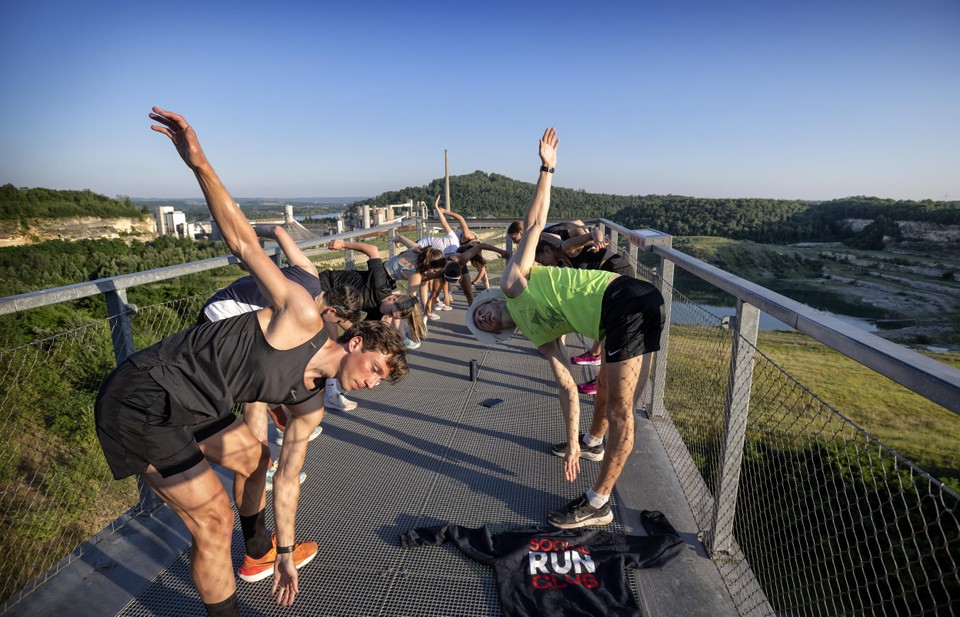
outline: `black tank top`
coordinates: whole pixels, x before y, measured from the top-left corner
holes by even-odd
[[[206,416],[220,417],[230,413],[235,403],[257,401],[272,404],[295,404],[308,400],[323,389],[324,379],[314,391],[304,385],[304,372],[307,364],[328,339],[323,330],[295,348],[281,351],[271,347],[263,336],[255,311],[246,314],[196,326],[168,338],[131,356],[130,362],[139,368],[147,369],[149,373],[185,410]]]

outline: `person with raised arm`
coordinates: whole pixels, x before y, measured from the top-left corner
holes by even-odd
[[[580,457],[603,461],[596,482],[585,494],[549,514],[547,520],[556,527],[569,528],[612,523],[613,517],[609,498],[634,444],[633,397],[645,365],[653,360],[654,351],[659,350],[664,317],[662,295],[656,287],[647,282],[605,271],[542,266],[535,263],[535,252],[549,213],[551,187],[559,141],[554,128],[548,128],[538,144],[542,166],[534,194],[525,216],[523,237],[501,276],[500,289],[482,292],[466,314],[466,324],[477,339],[487,343],[503,342],[518,331],[531,340],[547,358],[559,388],[559,402],[565,422],[566,442],[552,447],[551,452],[562,455],[565,478],[573,482],[580,470]],[[606,337],[606,347],[600,368],[593,420],[588,434],[579,435],[579,397],[559,338],[574,331],[598,340]],[[602,444],[603,434],[609,431],[606,456]]]
[[[327,335],[322,311],[306,289],[286,278],[258,244],[257,235],[227,191],[204,154],[194,130],[182,116],[154,106],[151,129],[168,137],[197,179],[211,213],[232,253],[248,268],[269,301],[267,308],[191,328],[130,356],[105,380],[96,399],[95,416],[99,440],[114,477],[118,479],[136,474],[179,515],[192,535],[191,576],[210,616],[239,615],[230,545],[235,521],[229,498],[208,460],[235,472],[233,491],[246,548],[241,574],[248,573],[250,581],[273,576],[272,592],[278,605],[291,606],[299,590],[297,568],[311,561],[319,550],[314,542],[296,543],[295,521],[300,489],[298,480],[309,436],[323,418],[323,390],[327,377],[337,377],[347,390],[375,387],[381,380],[396,381],[407,372],[405,351],[396,332],[380,322],[358,323],[336,339]],[[264,481],[270,452],[232,412],[235,403],[252,401],[286,405],[290,413],[273,492],[276,532],[272,538],[266,530]]]
[[[317,268],[281,225],[255,225],[254,230],[258,237],[272,239],[277,242],[287,259],[289,265],[280,269],[284,276],[302,286],[315,298],[324,315],[325,327],[329,337],[334,338],[338,337],[338,326],[347,328],[358,319],[361,306],[361,296],[352,288],[324,288],[319,279]],[[252,275],[238,279],[209,298],[202,308],[198,323],[211,322],[265,308],[267,300]],[[257,439],[267,443],[269,418],[273,418],[278,434],[276,443],[281,444],[288,417],[282,405],[273,407],[261,402],[249,402],[242,405],[244,422]],[[266,489],[271,490],[277,465],[273,464],[268,470],[266,478]],[[322,428],[319,424],[310,437],[310,442],[320,435]],[[302,471],[299,476],[301,485],[307,476]],[[327,391],[328,405],[331,394]]]
[[[377,247],[373,244],[335,239],[330,242],[327,248],[332,251],[355,250],[364,254],[368,257],[366,270],[328,270],[318,274],[320,284],[323,288],[347,286],[357,289],[361,297],[361,310],[366,313],[365,319],[374,320],[384,320],[396,327],[394,320],[405,320],[409,331],[418,342],[426,335],[419,302],[416,298],[396,291],[396,282],[387,270]],[[357,407],[357,403],[347,398],[340,392],[339,384],[335,378],[329,378],[326,385],[326,407],[343,411],[352,411]]]

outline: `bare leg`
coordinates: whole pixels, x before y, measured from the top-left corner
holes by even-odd
[[[473,288],[471,280],[469,275],[465,274],[461,276],[459,283],[469,306],[473,304]]]
[[[205,461],[186,471],[164,479],[152,465],[141,475],[144,481],[185,523],[193,539],[191,550],[191,576],[204,604],[214,604],[225,600],[235,593],[235,575],[233,571],[230,548],[234,523],[234,515],[227,496],[219,479]]]
[[[268,404],[257,402],[255,403],[243,403],[243,420],[251,433],[259,440],[263,442],[267,442],[268,430]]]
[[[241,515],[247,516],[256,514],[265,508],[265,477],[270,464],[270,453],[268,447],[254,437],[245,425],[237,421],[232,425],[200,443],[200,448],[206,458],[234,471],[234,500]]]
[[[651,361],[652,354],[647,354],[621,362],[607,363],[603,361],[598,382],[598,400],[604,392],[609,434],[605,454],[598,477],[593,489],[597,494],[610,495],[626,461],[633,449],[635,420],[633,406],[634,396],[640,376],[643,371],[642,365]]]

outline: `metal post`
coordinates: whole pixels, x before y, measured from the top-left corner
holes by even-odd
[[[738,298],[736,330],[733,338],[720,468],[718,474],[715,494],[712,530],[707,535],[707,544],[711,557],[732,553],[734,523],[751,393],[756,341],[758,333],[760,310]]]
[[[667,417],[664,399],[669,343],[669,337],[672,308],[672,296],[674,277],[674,263],[661,257],[660,276],[654,281],[658,286],[664,298],[664,324],[660,341],[660,349],[655,355],[652,382],[652,409],[649,417]]]
[[[105,292],[105,296],[115,357],[118,366],[135,352],[130,314],[136,312],[136,305],[128,305],[125,289]],[[142,511],[151,512],[163,503],[152,490],[143,481],[138,474],[137,481],[139,500]]]
[[[106,302],[115,357],[118,366],[121,363],[134,353],[134,346],[132,330],[130,319],[130,313],[136,311],[136,307],[128,304],[125,289],[108,291],[104,294]]]

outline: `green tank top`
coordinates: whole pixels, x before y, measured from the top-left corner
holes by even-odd
[[[521,295],[513,298],[507,298],[507,307],[519,330],[538,347],[565,334],[575,332],[597,340],[603,338],[600,322],[603,294],[615,273],[597,270],[585,270],[534,265],[531,269],[527,287]]]

